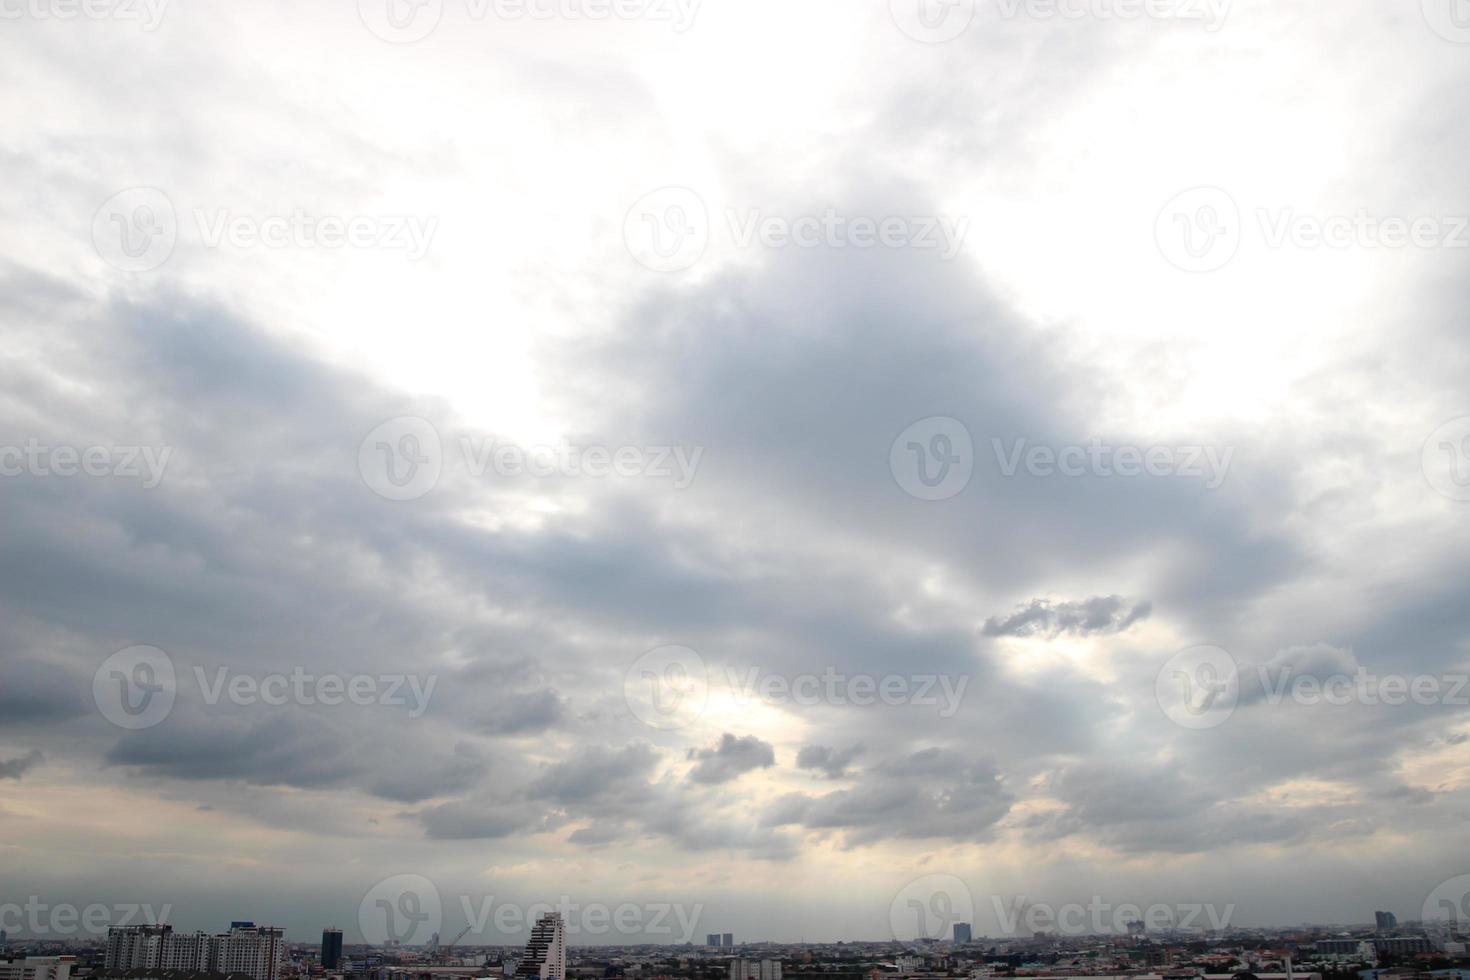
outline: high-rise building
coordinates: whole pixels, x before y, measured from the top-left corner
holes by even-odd
[[[954,923],[954,943],[959,944],[968,943],[972,941],[972,927],[970,923],[960,922]]]
[[[712,947],[717,947],[721,946],[721,935],[717,933],[713,934],[707,934],[707,941],[706,945]]]
[[[155,969],[159,967],[161,950],[164,940],[172,935],[172,925],[139,925],[109,928],[104,957],[104,969],[111,972],[139,969]]]
[[[287,959],[283,929],[276,927],[256,926],[252,923],[232,923],[231,931],[222,935],[211,937],[209,969],[216,972],[245,974],[256,980],[279,980],[281,969]]]
[[[782,964],[780,960],[763,959],[759,960],[735,959],[730,962],[729,973],[729,980],[782,980]]]
[[[1398,922],[1395,914],[1388,911],[1375,911],[1376,928],[1380,931],[1389,931],[1397,928]]]
[[[203,932],[175,933],[170,925],[146,925],[110,928],[104,958],[104,970],[113,974],[131,970],[169,970],[244,974],[255,980],[278,980],[286,958],[284,930],[274,927],[258,927],[251,923],[236,922],[226,934],[211,936]]]
[[[341,968],[342,960],[343,935],[341,930],[336,928],[326,928],[322,934],[320,962],[324,970],[335,970]]]
[[[75,961],[75,956],[66,955],[46,957],[31,957],[15,959],[0,959],[0,980],[69,980]]]
[[[721,946],[727,948],[732,948],[734,944],[733,934],[729,933],[723,933]]]
[[[566,957],[565,924],[559,912],[549,912],[542,915],[534,926],[523,957],[517,968],[517,976],[535,978],[539,980],[566,980]]]

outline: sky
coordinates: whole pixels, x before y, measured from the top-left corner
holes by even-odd
[[[218,930],[235,918],[277,923],[302,942],[332,923],[357,939],[519,941],[534,902],[627,912],[610,930],[582,911],[571,942],[911,938],[972,920],[978,935],[1015,931],[1015,908],[1204,909],[1243,926],[1413,918],[1470,894],[1470,608],[1463,588],[1470,501],[1466,259],[1470,259],[1470,8],[1461,0],[613,0],[0,1],[0,765],[0,929],[49,939],[84,935],[54,910],[102,905],[113,924],[146,905],[180,928]]]

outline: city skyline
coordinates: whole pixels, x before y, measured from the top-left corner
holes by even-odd
[[[1470,525],[1470,181],[1470,0],[250,0],[0,0],[0,454],[0,914],[0,929],[62,939],[163,911],[189,934],[253,920],[310,943],[328,926],[381,947],[528,935],[538,903],[569,901],[564,937],[802,941],[1028,933],[1183,923],[1203,930],[1365,920],[1386,935],[1431,913],[1470,920],[1470,608],[1464,586]]]

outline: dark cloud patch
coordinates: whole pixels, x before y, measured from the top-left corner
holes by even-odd
[[[1129,603],[1120,596],[1112,595],[1071,602],[1056,602],[1046,599],[1035,599],[1021,606],[1012,615],[992,617],[983,626],[984,636],[1043,636],[1053,638],[1064,634],[1081,636],[1122,632],[1151,614],[1153,608],[1149,602]]]
[[[775,766],[774,748],[768,743],[755,736],[738,737],[726,732],[715,747],[689,750],[687,756],[688,760],[697,760],[697,765],[689,772],[689,779],[694,783],[713,785],[728,782],[756,769]]]
[[[802,747],[798,753],[797,768],[805,770],[817,770],[828,779],[835,779],[846,775],[848,766],[866,749],[861,742],[846,749],[838,750],[822,745],[810,745]]]
[[[555,822],[548,819],[543,810],[523,804],[510,804],[489,800],[452,801],[423,811],[414,815],[422,824],[428,837],[435,840],[489,840],[505,838],[518,833],[551,829]]]
[[[600,745],[590,745],[572,758],[544,766],[540,774],[533,779],[527,790],[529,798],[563,804],[575,804],[609,795],[632,791],[641,793],[646,785],[645,778],[658,763],[658,754],[647,742],[636,742],[616,750]]]
[[[809,830],[843,832],[846,846],[860,846],[888,839],[946,839],[958,841],[983,841],[991,838],[995,826],[1009,811],[1014,799],[997,769],[989,763],[949,750],[931,747],[863,771],[856,787],[819,796],[792,793],[777,801],[762,818],[766,826],[799,825]]]
[[[20,659],[0,663],[0,726],[65,721],[87,714],[89,703],[83,700],[80,685],[60,666],[31,659]]]
[[[480,708],[481,728],[491,735],[519,735],[541,732],[558,724],[565,717],[565,701],[557,692],[547,689],[530,692],[508,692]]]
[[[6,760],[0,758],[0,779],[11,779],[20,780],[24,774],[44,762],[44,755],[38,750],[32,750],[25,755],[14,759]]]
[[[447,762],[437,763],[431,760],[425,765],[392,768],[376,777],[369,785],[369,792],[383,798],[408,803],[415,803],[435,797],[461,792],[472,787],[488,772],[488,766],[480,754],[470,745],[462,743],[455,747],[452,757]]]
[[[1264,805],[1248,806],[1231,800],[1204,780],[1192,779],[1178,765],[1126,766],[1097,763],[1066,768],[1054,774],[1047,787],[1066,804],[1062,812],[1035,815],[1024,824],[1033,837],[1044,840],[1081,835],[1126,853],[1194,853],[1251,844],[1278,844],[1303,840],[1324,817],[1308,808],[1286,809]]]

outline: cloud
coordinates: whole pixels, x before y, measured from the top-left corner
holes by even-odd
[[[796,765],[798,769],[817,770],[830,779],[836,779],[846,775],[848,766],[866,749],[860,742],[841,751],[822,745],[806,745],[799,751]]]
[[[1130,604],[1120,596],[1112,595],[1071,602],[1056,602],[1045,599],[1035,599],[1019,607],[1012,615],[992,617],[986,620],[983,630],[985,636],[1042,636],[1053,638],[1064,634],[1077,636],[1119,633],[1151,615],[1152,605],[1148,602]]]
[[[841,830],[848,847],[868,845],[887,839],[946,839],[956,841],[983,841],[991,839],[995,825],[1008,813],[1015,798],[997,769],[991,763],[949,750],[930,747],[862,771],[855,787],[819,796],[792,793],[778,800],[762,818],[766,826],[798,825],[810,830]]]
[[[755,736],[738,737],[726,732],[714,748],[690,749],[687,755],[688,760],[697,760],[697,765],[689,772],[689,779],[694,783],[713,785],[728,782],[754,770],[775,766],[775,756],[773,746]]]
[[[0,759],[0,779],[11,779],[20,780],[23,775],[44,761],[44,756],[39,750],[33,750],[21,757],[8,760]]]

